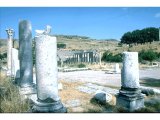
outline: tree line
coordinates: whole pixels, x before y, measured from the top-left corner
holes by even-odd
[[[138,53],[139,62],[143,63],[145,61],[149,61],[150,62],[160,60],[160,53],[158,52],[156,52],[150,49],[151,50],[142,50],[139,52]],[[121,53],[115,54],[114,54],[109,51],[105,51],[107,52],[104,52],[102,57],[101,60],[105,62],[120,62],[124,61],[122,60],[123,58],[121,57],[123,57]]]
[[[121,38],[121,43],[127,44],[131,45],[129,44],[144,44],[149,42],[150,43],[154,41],[159,41],[159,29],[154,27],[147,27],[149,28],[145,28],[141,30],[135,30],[131,32],[128,32],[124,33],[124,34]]]

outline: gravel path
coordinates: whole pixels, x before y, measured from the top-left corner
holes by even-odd
[[[159,79],[160,81],[160,68],[149,68],[151,69],[140,70],[140,79],[146,78]]]
[[[111,86],[120,87],[121,85],[121,74],[105,74],[105,72],[103,71],[99,71],[87,70],[89,71],[84,71],[68,72],[59,72],[58,75],[58,79],[60,80],[64,80],[72,82],[77,82],[75,81],[84,82],[96,83],[102,85]],[[141,70],[140,71],[140,79],[146,78],[150,78],[159,79],[160,81],[160,68],[151,69]]]
[[[63,80],[69,81],[72,82],[81,81],[79,82],[84,82],[97,83],[103,85],[115,86],[119,87],[121,83],[120,80],[121,75],[119,74],[105,74],[105,72],[103,71],[99,71],[87,70],[89,71],[84,71],[68,72],[59,72],[58,75],[58,79]]]

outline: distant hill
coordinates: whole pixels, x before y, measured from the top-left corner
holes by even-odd
[[[88,37],[83,36],[71,35],[55,35],[57,38],[57,42],[60,43],[66,44],[66,50],[88,50],[95,49],[103,52],[107,50],[108,50],[113,53],[122,53],[124,51],[141,51],[142,49],[146,50],[151,49],[157,52],[160,52],[160,45],[159,41],[152,42],[151,44],[147,43],[142,45],[134,45],[131,47],[130,47],[126,44],[120,45],[119,42],[121,42],[114,39],[104,39],[100,40],[92,39]],[[0,42],[0,52],[2,53],[6,52],[7,45],[7,41],[3,39],[1,39]],[[17,49],[18,46],[18,40],[15,40],[14,44]]]

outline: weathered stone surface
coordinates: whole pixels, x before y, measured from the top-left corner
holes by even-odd
[[[34,105],[32,109],[32,112],[67,112],[66,108],[63,106],[60,100],[60,98],[58,94],[58,90],[57,71],[58,73],[57,64],[57,42],[56,37],[52,37],[48,35],[44,34],[41,34],[35,37],[36,59],[36,75],[37,93],[37,99],[34,99]]]
[[[11,65],[12,59],[11,60],[12,55],[10,54],[12,54],[13,40],[13,36],[14,32],[13,29],[7,29],[6,31],[8,36],[7,47],[7,76],[10,76],[11,74],[11,69],[12,65],[11,67],[12,63]]]
[[[20,87],[29,87],[33,85],[33,70],[32,66],[33,68],[32,55],[32,29],[31,24],[30,22],[26,20],[22,20],[21,22],[20,20],[19,27],[19,52],[20,68],[20,79],[19,83]]]
[[[43,102],[38,99],[37,96],[32,95],[31,98],[30,96],[31,101],[34,105],[30,111],[34,113],[66,113],[67,111],[67,110],[60,101],[50,102]]]
[[[96,91],[96,92],[93,98],[99,102],[100,104],[104,104],[109,103],[112,99],[112,95],[103,91],[100,90]]]
[[[118,95],[117,96],[117,100],[116,105],[117,103],[117,107],[121,107],[126,110],[132,112],[138,109],[140,109],[144,107],[144,96],[145,95],[141,94],[141,90],[139,88],[139,76],[138,59],[138,53],[136,52],[124,52],[123,55],[123,65],[121,79],[122,85]]]
[[[126,94],[120,94],[117,96],[117,100],[116,103],[117,107],[121,107],[126,110],[130,112],[134,112],[135,110],[140,109],[144,107],[144,95],[142,94],[134,94],[128,95],[130,94],[126,95],[128,94],[124,95]]]
[[[155,88],[147,87],[142,86],[138,87],[140,88],[142,93],[148,95],[146,96],[151,95],[160,95],[160,90]]]
[[[139,86],[139,70],[138,57],[138,53],[136,52],[124,52],[123,55],[123,64],[121,78],[121,83],[123,87],[130,88],[138,88]]]
[[[111,88],[98,85],[92,83],[89,83],[85,84],[83,86],[79,86],[78,88],[75,88],[82,92],[88,93],[89,94],[93,94],[97,92],[98,90],[103,91],[107,93],[108,93],[116,95],[119,91],[116,89]]]
[[[48,98],[52,98],[54,101],[58,101],[59,100],[58,91],[57,74],[57,48],[56,44],[57,42],[56,37],[52,37],[47,35],[40,35],[42,36],[37,36],[35,37],[36,47],[36,72],[37,88],[38,98],[42,100],[44,100]]]
[[[12,66],[11,70],[12,72],[12,76],[15,78],[20,78],[20,68],[18,56],[18,50],[14,48],[12,48]]]

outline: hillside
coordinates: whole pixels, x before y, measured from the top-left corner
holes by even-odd
[[[95,49],[104,52],[104,51],[108,50],[113,53],[122,53],[124,51],[141,51],[142,49],[146,50],[151,49],[157,52],[160,52],[160,42],[158,41],[157,41],[150,43],[152,44],[148,43],[141,45],[140,44],[135,46],[136,45],[132,45],[132,47],[129,47],[129,46],[125,44],[121,45],[118,45],[119,41],[113,40],[102,40],[90,39],[89,37],[72,35],[73,36],[63,35],[56,35],[58,44],[59,43],[63,43],[66,44],[66,49],[69,50],[84,50]],[[0,53],[2,53],[6,52],[6,49],[7,45],[6,40],[2,39],[0,41]],[[14,45],[17,49],[18,45],[18,41],[16,40],[15,40]]]

